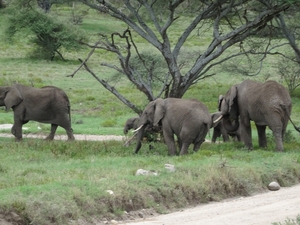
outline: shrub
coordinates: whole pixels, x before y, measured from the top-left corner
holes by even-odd
[[[43,13],[40,9],[24,8],[20,9],[16,8],[11,8],[11,16],[8,20],[8,26],[6,30],[6,35],[10,41],[14,39],[12,38],[18,36],[15,34],[20,33],[22,38],[28,36],[31,43],[35,45],[32,54],[35,57],[49,60],[53,60],[56,55],[58,55],[63,59],[61,51],[62,49],[71,50],[75,50],[81,47],[80,42],[85,38],[82,32],[75,28],[71,24],[66,25],[53,18],[48,14]]]

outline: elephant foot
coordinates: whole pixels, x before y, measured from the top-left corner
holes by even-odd
[[[75,139],[74,135],[72,134],[70,135],[68,135],[68,141],[74,141]]]
[[[50,141],[52,141],[54,139],[54,135],[50,135],[52,134],[48,135],[45,139],[45,140]]]
[[[24,139],[16,137],[15,137],[15,141],[18,142],[20,142]]]

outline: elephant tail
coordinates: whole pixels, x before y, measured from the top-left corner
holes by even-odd
[[[286,105],[284,104],[280,104],[281,107],[285,112],[288,118],[294,127],[295,130],[299,132],[300,132],[300,127],[299,126],[297,127],[291,119],[290,117],[290,113],[289,110],[288,110]]]

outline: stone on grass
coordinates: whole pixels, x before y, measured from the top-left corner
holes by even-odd
[[[138,169],[135,175],[152,175],[157,176],[158,174],[158,173],[152,170],[150,170]]]
[[[114,192],[111,190],[107,190],[105,191],[111,195],[114,195]]]
[[[275,181],[271,182],[268,186],[268,189],[271,191],[276,191],[280,189],[280,185],[276,182]]]
[[[164,164],[165,168],[171,172],[175,172],[175,170],[176,170],[174,165],[170,164],[165,164],[165,166]]]

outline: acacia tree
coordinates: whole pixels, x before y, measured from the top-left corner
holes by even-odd
[[[219,57],[232,46],[241,45],[246,38],[258,32],[283,11],[288,9],[294,1],[288,0],[199,0],[168,0],[164,1],[154,0],[125,0],[121,1],[113,0],[81,0],[81,2],[94,9],[111,16],[126,23],[129,27],[122,33],[114,33],[109,36],[103,34],[98,42],[94,45],[88,44],[93,50],[85,60],[81,60],[83,66],[106,88],[137,113],[142,111],[129,101],[107,82],[97,76],[88,66],[87,62],[89,58],[97,48],[115,53],[120,61],[120,67],[106,62],[101,65],[112,68],[123,74],[141,91],[146,95],[149,101],[153,100],[165,93],[165,97],[172,97],[181,98],[191,85],[204,78],[212,75],[208,73],[213,67],[242,54],[253,52],[253,49],[246,49],[236,52],[232,51],[225,57]],[[141,36],[150,46],[160,53],[168,69],[164,77],[160,77],[161,85],[160,91],[154,94],[152,86],[154,81],[153,67],[155,63],[146,63],[139,51],[138,45],[134,41],[133,32],[137,35]],[[182,50],[193,36],[194,49],[198,50],[194,57],[188,60],[193,63],[187,68],[180,61]],[[147,72],[146,76],[138,71],[132,61],[133,56],[137,56],[145,67]],[[175,39],[170,37],[172,26],[180,21],[185,25]],[[208,44],[203,48],[202,34],[211,33],[211,38]],[[125,47],[117,43],[120,39],[125,40]]]
[[[284,16],[284,14],[280,14],[276,19],[277,24],[281,29],[283,35],[286,39],[292,51],[292,54],[282,54],[283,59],[278,64],[278,69],[280,74],[287,84],[290,92],[291,93],[298,87],[300,86],[300,49],[298,44],[296,40],[299,40],[300,35],[299,30],[300,32],[300,27],[297,22],[300,15],[298,10],[300,9],[299,4],[295,4],[293,8],[290,9],[287,16]]]

